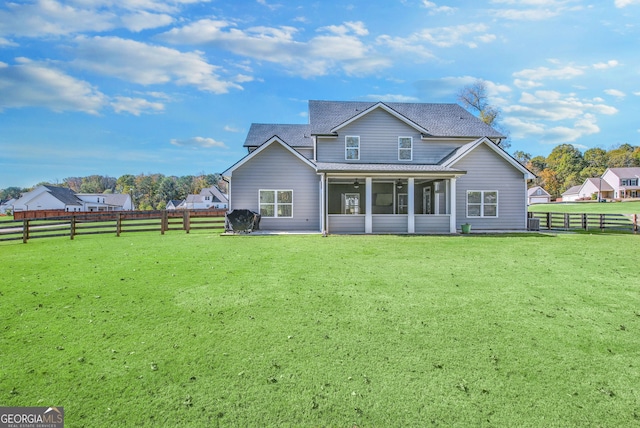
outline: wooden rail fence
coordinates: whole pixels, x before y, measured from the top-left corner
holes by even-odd
[[[577,213],[550,213],[529,212],[528,216],[531,226],[531,219],[538,219],[540,229],[555,230],[577,230],[624,231],[638,233],[639,227],[639,214],[599,214]]]
[[[60,216],[41,218],[26,215],[23,219],[0,223],[0,241],[22,240],[25,244],[31,239],[51,237],[68,237],[72,239],[79,235],[104,234],[111,233],[119,237],[122,233],[139,232],[159,232],[163,234],[169,231],[183,231],[187,233],[197,229],[224,230],[225,216],[226,210],[181,210],[171,211],[162,210],[158,211],[131,211],[70,213]]]

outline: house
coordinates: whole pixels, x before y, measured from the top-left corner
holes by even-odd
[[[202,189],[199,195],[188,195],[184,203],[178,208],[193,209],[209,209],[213,208],[218,209],[224,209],[228,208],[228,198],[220,189],[215,186]]]
[[[528,189],[528,203],[529,205],[537,203],[549,203],[551,200],[551,195],[544,189],[540,186],[536,186]]]
[[[497,145],[504,136],[456,104],[322,101],[309,101],[309,123],[303,125],[253,124],[244,142],[249,153],[222,174],[229,184],[229,209],[249,209],[261,214],[260,230],[319,231],[329,233],[455,233],[462,224],[470,223],[474,230],[526,230],[527,208],[527,183],[534,175]]]
[[[603,173],[602,178],[612,189],[602,197],[615,199],[640,198],[640,167],[621,167],[619,168],[609,168]]]
[[[134,210],[130,195],[126,194],[77,194],[68,188],[46,185],[41,185],[30,191],[25,193],[13,203],[14,212],[23,211],[46,210],[62,210],[68,212],[97,211],[111,211]]]
[[[130,194],[107,194],[85,193],[77,193],[76,195],[83,203],[83,210],[91,212],[96,211],[129,211],[134,209],[133,203]]]
[[[7,212],[12,212],[13,208],[13,205],[16,200],[13,197],[12,199],[4,200],[0,200],[0,214],[7,214]]]
[[[185,200],[170,200],[166,205],[166,210],[174,210],[184,208],[180,205],[182,205],[185,203]]]
[[[621,167],[619,168],[609,168],[601,175],[603,177],[587,178],[582,185],[574,186],[569,189],[562,194],[562,201],[570,201],[600,199],[619,199],[640,198],[640,167]]]
[[[580,199],[579,193],[580,189],[583,186],[579,185],[577,186],[573,186],[571,187],[561,194],[561,201],[564,202],[569,202],[576,201]]]

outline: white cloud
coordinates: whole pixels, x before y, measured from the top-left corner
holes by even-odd
[[[537,91],[533,93],[523,92],[519,102],[502,107],[505,114],[504,124],[510,128],[513,138],[535,138],[544,143],[555,144],[572,142],[586,136],[598,133],[600,130],[597,124],[597,115],[612,115],[618,113],[617,109],[595,100],[581,99],[572,94],[564,94],[554,91]],[[559,125],[550,126],[554,122]]]
[[[110,12],[102,12],[74,7],[70,5],[64,5],[54,0],[38,0],[32,3],[7,3],[4,9],[0,10],[0,34],[33,37],[45,35],[62,35],[85,31],[104,31],[114,28],[114,21],[118,17]]]
[[[18,46],[18,44],[2,37],[0,37],[0,47],[4,47],[2,46],[9,47],[14,47]]]
[[[71,64],[83,69],[143,85],[162,84],[172,82],[178,85],[189,85],[194,86],[201,90],[219,94],[226,93],[231,89],[243,89],[239,85],[231,81],[222,79],[217,73],[221,68],[207,63],[200,52],[183,53],[177,50],[165,47],[150,45],[136,41],[123,39],[115,37],[79,37],[75,39],[77,46],[77,58]]]
[[[420,101],[416,97],[397,94],[387,94],[381,95],[375,94],[371,94],[366,96],[363,98],[375,101],[399,102],[407,102],[407,103]]]
[[[211,45],[248,58],[275,63],[292,73],[308,77],[325,75],[338,69],[354,74],[368,73],[390,65],[390,61],[377,58],[360,38],[367,35],[368,31],[363,23],[358,21],[322,27],[317,30],[319,34],[306,41],[295,40],[299,29],[290,26],[270,27],[263,26],[240,29],[233,23],[227,21],[204,19],[180,28],[175,28],[163,34],[161,38],[173,44],[196,44]]]
[[[425,8],[429,9],[430,13],[430,14],[439,13],[450,13],[454,12],[457,8],[455,8],[447,6],[439,6],[435,3],[427,0],[423,0],[421,5]]]
[[[548,19],[556,16],[560,14],[560,10],[538,9],[529,9],[525,10],[509,9],[503,10],[494,10],[493,13],[497,18],[504,19],[522,21],[539,21]]]
[[[170,15],[151,13],[144,11],[134,13],[122,16],[121,20],[125,28],[135,32],[139,32],[146,29],[156,28],[168,25],[172,23],[174,19]]]
[[[170,142],[173,145],[182,147],[203,148],[226,148],[227,146],[222,142],[217,141],[212,138],[209,138],[197,136],[185,140],[171,139]]]
[[[609,95],[613,96],[617,98],[622,98],[626,97],[626,94],[623,92],[619,90],[615,89],[608,89],[604,90],[604,92]]]
[[[16,65],[10,65],[0,62],[0,110],[4,108],[39,107],[47,108],[57,112],[68,111],[80,111],[96,115],[105,105],[107,101],[107,97],[89,83],[72,77],[57,69],[53,68],[47,64],[36,63],[24,58],[19,58]]]
[[[424,42],[432,44],[439,47],[450,47],[458,45],[465,45],[471,48],[477,47],[476,41],[483,42],[490,42],[495,40],[495,35],[486,32],[490,29],[486,24],[481,24],[474,23],[462,25],[445,27],[426,28],[411,35],[417,42]]]
[[[593,63],[593,68],[599,70],[603,69],[607,69],[619,66],[621,64],[616,60],[610,60],[606,62],[602,62],[594,64]]]
[[[244,130],[240,128],[229,125],[225,125],[223,129],[228,132],[239,133],[244,132]]]
[[[535,69],[526,69],[513,73],[513,77],[526,79],[529,81],[536,81],[548,79],[565,80],[571,79],[584,74],[584,67],[571,66],[570,65],[559,68],[553,69],[546,67],[539,67]]]
[[[614,3],[617,8],[624,8],[624,7],[636,4],[640,5],[640,0],[615,0],[615,2]]]
[[[142,113],[149,112],[162,112],[164,109],[164,104],[157,102],[153,102],[140,98],[122,97],[117,95],[111,103],[112,107],[116,113],[127,112],[136,116],[138,116]]]

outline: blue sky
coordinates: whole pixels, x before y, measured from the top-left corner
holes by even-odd
[[[190,175],[221,172],[246,154],[242,144],[251,123],[306,123],[308,99],[426,102],[456,102],[458,90],[480,78],[486,82],[492,104],[502,110],[502,125],[511,133],[511,152],[518,150],[545,157],[557,144],[570,143],[580,148],[601,147],[606,149],[625,143],[640,145],[640,0],[490,0],[486,1],[366,0],[336,1],[220,0],[10,0],[0,4],[0,189],[11,186],[30,187],[41,181],[59,182],[71,176],[141,174]]]

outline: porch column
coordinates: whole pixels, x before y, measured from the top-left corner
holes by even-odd
[[[450,185],[449,186],[449,192],[450,196],[449,199],[450,203],[449,207],[450,213],[450,233],[456,233],[456,202],[457,198],[456,181],[455,177],[449,180]]]
[[[325,175],[323,172],[320,176],[320,210],[321,222],[320,227],[322,233],[327,233],[326,216],[326,195],[325,197],[326,187]]]
[[[366,205],[365,210],[365,233],[372,233],[372,228],[373,230],[372,223],[372,177],[365,177],[365,201]]]
[[[415,233],[415,211],[414,207],[415,203],[414,187],[414,183],[415,179],[412,177],[408,179],[408,187],[407,191],[408,205],[407,203],[408,218],[407,231],[411,234]]]

